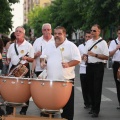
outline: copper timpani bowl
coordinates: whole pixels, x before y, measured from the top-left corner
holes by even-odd
[[[24,78],[12,77],[0,76],[1,86],[1,95],[4,101],[19,103],[23,103],[28,101],[31,95],[30,92],[30,87],[29,83],[28,78]]]
[[[46,80],[40,79],[31,79],[30,82],[31,80],[30,89],[31,95],[35,104],[39,107],[38,108],[42,109],[53,110],[58,110],[64,107],[68,101],[70,97],[72,88],[72,82],[69,80],[48,80],[44,79]]]

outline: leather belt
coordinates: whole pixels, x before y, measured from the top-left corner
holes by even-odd
[[[105,64],[102,62],[98,62],[94,63],[86,63],[89,65],[96,65]]]
[[[114,61],[114,63],[120,64],[120,61]]]

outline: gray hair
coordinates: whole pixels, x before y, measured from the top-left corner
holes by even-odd
[[[25,34],[25,30],[24,27],[20,26],[16,27],[15,31],[17,28],[22,28],[23,30],[24,35]]]
[[[44,27],[44,26],[48,25],[50,28],[51,30],[51,24],[49,23],[44,23],[42,26],[42,30]]]

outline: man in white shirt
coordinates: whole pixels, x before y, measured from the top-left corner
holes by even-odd
[[[86,69],[87,79],[89,82],[89,87],[91,102],[92,104],[91,111],[88,113],[93,115],[91,116],[93,117],[98,117],[100,111],[101,97],[102,91],[102,87],[104,72],[104,61],[107,60],[108,60],[109,54],[109,52],[107,44],[105,40],[104,40],[100,37],[101,29],[99,25],[97,24],[96,24],[92,26],[91,31],[92,39],[88,40],[86,44],[86,53],[88,57],[87,65]]]
[[[91,39],[91,32],[90,31],[86,31],[85,34],[85,42],[84,43],[79,45],[78,48],[80,52],[82,59],[81,63],[80,64],[79,75],[80,73],[80,80],[81,84],[82,92],[84,103],[85,106],[83,107],[86,109],[90,108],[91,104],[90,94],[89,91],[88,86],[88,82],[86,78],[86,64],[87,56],[86,58],[84,57],[85,51],[85,46],[87,41]]]
[[[42,68],[46,67],[47,69],[47,78],[53,80],[57,79],[58,80],[64,80],[68,79],[73,81],[73,85],[74,84],[75,72],[74,70],[76,65],[81,61],[81,57],[78,49],[76,45],[73,43],[67,40],[66,35],[66,29],[63,27],[60,26],[56,27],[54,31],[54,36],[55,42],[56,43],[52,42],[46,46],[45,50],[42,52],[41,59],[41,66]],[[69,100],[63,109],[62,118],[66,118],[68,120],[73,120],[74,114],[74,85],[72,88],[72,92]],[[47,58],[47,65],[44,61],[44,56],[48,57]]]
[[[38,77],[38,76],[43,70],[40,66],[40,55],[41,55],[43,50],[44,50],[46,46],[49,42],[54,41],[54,39],[52,35],[52,31],[51,24],[47,23],[45,23],[44,25],[43,23],[42,29],[42,33],[43,35],[35,40],[34,44],[33,45],[35,52],[35,59],[32,66],[33,67],[32,72],[34,72],[34,67],[35,69],[35,73],[37,77]]]
[[[19,26],[18,26],[15,31],[16,40],[15,43],[12,43],[9,48],[7,54],[8,63],[11,63],[12,65],[10,69],[12,69],[20,62],[22,64],[26,65],[26,66],[28,69],[28,71],[26,75],[25,76],[26,78],[30,77],[30,69],[29,62],[33,62],[34,58],[34,50],[32,45],[24,39],[25,35],[25,29],[23,27]],[[19,114],[26,115],[26,112],[28,108],[28,106],[24,107],[23,106],[20,112],[21,113]],[[6,108],[6,110],[7,114],[11,114],[13,112],[13,108],[9,107],[8,105]],[[28,105],[29,105],[29,100],[25,103]],[[15,46],[18,52],[18,55],[15,49]]]
[[[120,109],[120,81],[118,81],[117,74],[118,69],[120,66],[120,27],[118,27],[117,32],[117,37],[118,35],[117,39],[111,41],[109,47],[109,51],[111,58],[112,56],[113,66],[113,70],[114,78],[116,86],[117,91],[117,95],[119,106],[118,105],[117,109]]]

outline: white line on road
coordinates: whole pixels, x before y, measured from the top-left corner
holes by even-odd
[[[111,99],[106,97],[107,96],[102,95],[102,97],[101,101],[113,101]],[[80,91],[81,92],[82,92],[81,87],[76,87],[76,89]]]
[[[107,89],[113,92],[113,93],[117,93],[116,88],[105,88]]]

